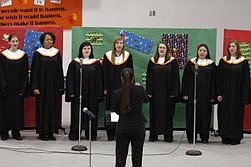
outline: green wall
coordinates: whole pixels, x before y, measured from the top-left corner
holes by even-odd
[[[198,44],[203,43],[207,44],[209,48],[211,57],[214,61],[216,56],[216,37],[217,29],[181,29],[159,28],[133,28],[117,27],[113,28],[109,27],[72,27],[72,58],[77,57],[79,46],[86,39],[85,34],[89,32],[97,32],[103,34],[103,45],[97,45],[93,47],[95,58],[99,58],[103,57],[104,53],[111,50],[114,36],[119,36],[120,31],[125,30],[134,33],[143,37],[150,40],[154,40],[154,45],[152,50],[150,54],[147,54],[140,52],[126,46],[126,50],[130,52],[133,57],[134,69],[135,73],[136,81],[142,84],[142,73],[146,72],[147,65],[150,58],[155,54],[157,45],[161,40],[161,34],[189,34],[188,43],[188,59],[192,58],[196,56],[197,46]],[[176,110],[174,118],[174,128],[185,128],[185,105],[181,103],[176,103]],[[103,127],[104,115],[104,103],[100,103],[99,120],[99,127]],[[149,115],[148,108],[148,104],[145,104],[143,109],[148,121]],[[182,68],[179,73],[182,79],[183,70]],[[147,122],[147,127],[149,127],[149,122]]]

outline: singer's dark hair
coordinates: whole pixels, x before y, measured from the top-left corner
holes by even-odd
[[[201,47],[205,47],[207,51],[207,54],[206,59],[210,59],[210,53],[207,45],[203,43],[201,44],[199,44],[197,48],[197,56],[195,61],[197,64],[197,62],[199,58],[198,52]]]
[[[8,40],[10,42],[12,38],[16,37],[16,39],[17,37],[19,41],[19,39],[18,35],[14,34],[10,34],[12,35],[9,35]]]
[[[130,100],[130,96],[132,84],[133,84],[134,76],[133,70],[130,68],[124,68],[121,73],[122,85],[121,90],[122,88],[122,96],[121,109],[121,113],[126,113],[131,111]]]
[[[154,56],[154,62],[157,63],[159,58],[159,49],[158,49],[160,44],[164,44],[166,46],[167,50],[165,57],[165,59],[164,63],[165,63],[170,60],[170,59],[172,55],[170,51],[170,49],[166,42],[164,41],[162,41],[158,44],[156,52]]]
[[[44,42],[45,36],[47,35],[51,36],[51,37],[53,41],[53,45],[55,43],[56,37],[54,33],[52,32],[45,32],[40,35],[39,39],[42,45]]]
[[[232,40],[228,43],[227,52],[227,60],[229,61],[231,57],[231,53],[229,51],[230,44],[233,43],[236,45],[237,49],[236,55],[236,59],[238,59],[242,56],[240,48],[240,45],[238,41],[236,40]]]
[[[89,42],[86,41],[82,43],[81,44],[79,48],[78,58],[82,58],[83,56],[83,55],[82,51],[85,46],[90,46],[91,48],[91,52],[89,58],[94,58],[93,49],[92,44]]]

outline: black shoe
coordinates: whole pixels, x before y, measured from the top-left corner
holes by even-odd
[[[200,141],[205,144],[208,143],[208,140],[203,139],[203,140]]]
[[[233,142],[229,144],[233,145],[239,145],[241,143],[239,142]]]
[[[153,138],[149,138],[149,142],[154,142],[156,140]]]
[[[231,144],[231,142],[222,140],[222,143],[225,144]]]
[[[158,140],[158,136],[157,135],[153,136],[150,135],[149,138],[149,142],[153,142]]]
[[[108,137],[108,141],[113,141],[114,139],[114,137]]]
[[[240,140],[232,140],[230,144],[232,145],[236,145],[240,144]]]
[[[1,136],[1,140],[4,141],[5,141],[9,138],[6,136]]]
[[[49,137],[48,135],[48,140],[56,141],[56,137],[52,135],[50,135]]]
[[[187,139],[190,144],[193,143],[193,138],[188,137]]]
[[[188,144],[189,143],[193,143],[193,138],[187,135]]]
[[[91,141],[96,141],[97,139],[97,137],[91,137]]]
[[[97,136],[91,136],[91,141],[96,141],[97,140]],[[85,136],[85,139],[88,140],[89,140],[89,136]]]
[[[174,142],[173,141],[173,136],[164,136],[164,141],[170,143]]]
[[[208,143],[209,137],[209,135],[204,134],[200,134],[201,143],[205,143],[203,144]]]
[[[220,132],[221,131],[217,130],[215,131],[214,132],[214,136],[216,137],[220,136]]]
[[[23,140],[24,139],[20,136],[22,135],[17,135],[16,137],[14,134],[13,139],[19,140]]]
[[[4,141],[6,141],[9,137],[9,135],[7,134],[2,134],[1,136],[1,140]]]
[[[69,140],[75,141],[78,140],[78,136],[77,135],[73,135],[69,134]]]
[[[48,139],[54,141],[56,141],[56,137],[52,134],[54,133],[48,133]]]
[[[231,140],[226,138],[222,138],[222,143],[225,144],[231,144]]]
[[[12,130],[11,134],[13,137],[13,139],[20,140],[24,139],[22,138],[19,130]]]
[[[76,131],[70,130],[69,137],[68,136],[69,140],[75,141],[78,140],[79,136],[79,133]]]
[[[49,137],[48,136],[43,134],[39,134],[39,139],[43,141],[48,141],[49,139]]]

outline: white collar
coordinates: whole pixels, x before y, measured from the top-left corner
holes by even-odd
[[[236,57],[232,56],[231,55],[230,60],[227,60],[227,56],[226,56],[222,58],[224,59],[223,60],[228,63],[231,64],[238,64],[245,60],[245,59],[242,55],[240,58],[236,59]]]
[[[206,66],[213,63],[214,61],[210,59],[205,59],[207,58],[203,59],[198,58],[197,63],[199,66]],[[196,58],[197,57],[193,58],[192,57],[191,62],[195,64],[196,62],[195,63]]]
[[[163,64],[165,60],[165,57],[159,57],[158,59],[158,63],[161,64]]]
[[[45,56],[53,57],[54,56],[58,53],[59,50],[53,47],[49,48],[51,49],[46,49],[42,47],[36,50],[41,54]]]
[[[231,63],[235,63],[239,61],[238,58],[237,60],[235,56],[231,56],[229,62]]]
[[[120,65],[127,61],[128,57],[129,59],[130,53],[126,51],[124,51],[124,59],[122,55],[122,54],[118,57],[115,56],[115,62],[112,62],[111,55],[112,55],[112,51],[107,51],[109,52],[105,52],[107,53],[105,54],[108,60],[114,65]]]
[[[91,59],[87,58],[83,58],[83,64],[92,64],[98,60],[94,58]],[[79,63],[80,63],[80,60],[77,56],[74,60]]]
[[[8,59],[13,60],[17,60],[21,58],[25,55],[25,52],[19,49],[15,52],[13,52],[8,49],[5,50],[1,53]]]

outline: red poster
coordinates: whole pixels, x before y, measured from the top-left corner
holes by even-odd
[[[0,27],[5,26],[50,26],[61,25],[65,29],[71,29],[72,26],[82,26],[82,0],[73,0],[75,1],[67,0],[1,0],[0,15]]]
[[[23,50],[27,49],[25,50],[28,55],[29,59],[29,66],[31,63],[33,54],[32,53],[37,49],[35,48],[40,46],[34,42],[39,40],[39,34],[49,31],[54,33],[56,37],[56,41],[55,42],[54,47],[59,49],[62,55],[63,49],[63,27],[59,26],[47,27],[34,27],[21,26],[17,27],[0,27],[0,52],[4,50],[8,47],[8,42],[6,41],[8,36],[8,35],[13,33],[18,35],[20,40],[19,44],[19,48]],[[33,97],[28,97],[30,98],[25,98],[24,112],[25,120],[25,127],[35,127],[36,125],[36,115],[35,102],[35,98]],[[61,115],[63,114],[60,114],[60,120],[59,124],[61,125]]]
[[[241,51],[244,57],[248,58],[249,62],[250,65],[251,61],[250,63],[251,54],[251,30],[237,30],[225,29],[224,32],[224,41],[223,54],[225,57],[227,50],[227,45],[230,40],[238,40],[240,43],[241,47]],[[245,106],[244,121],[244,130],[247,131],[251,131],[251,105],[247,105]]]

